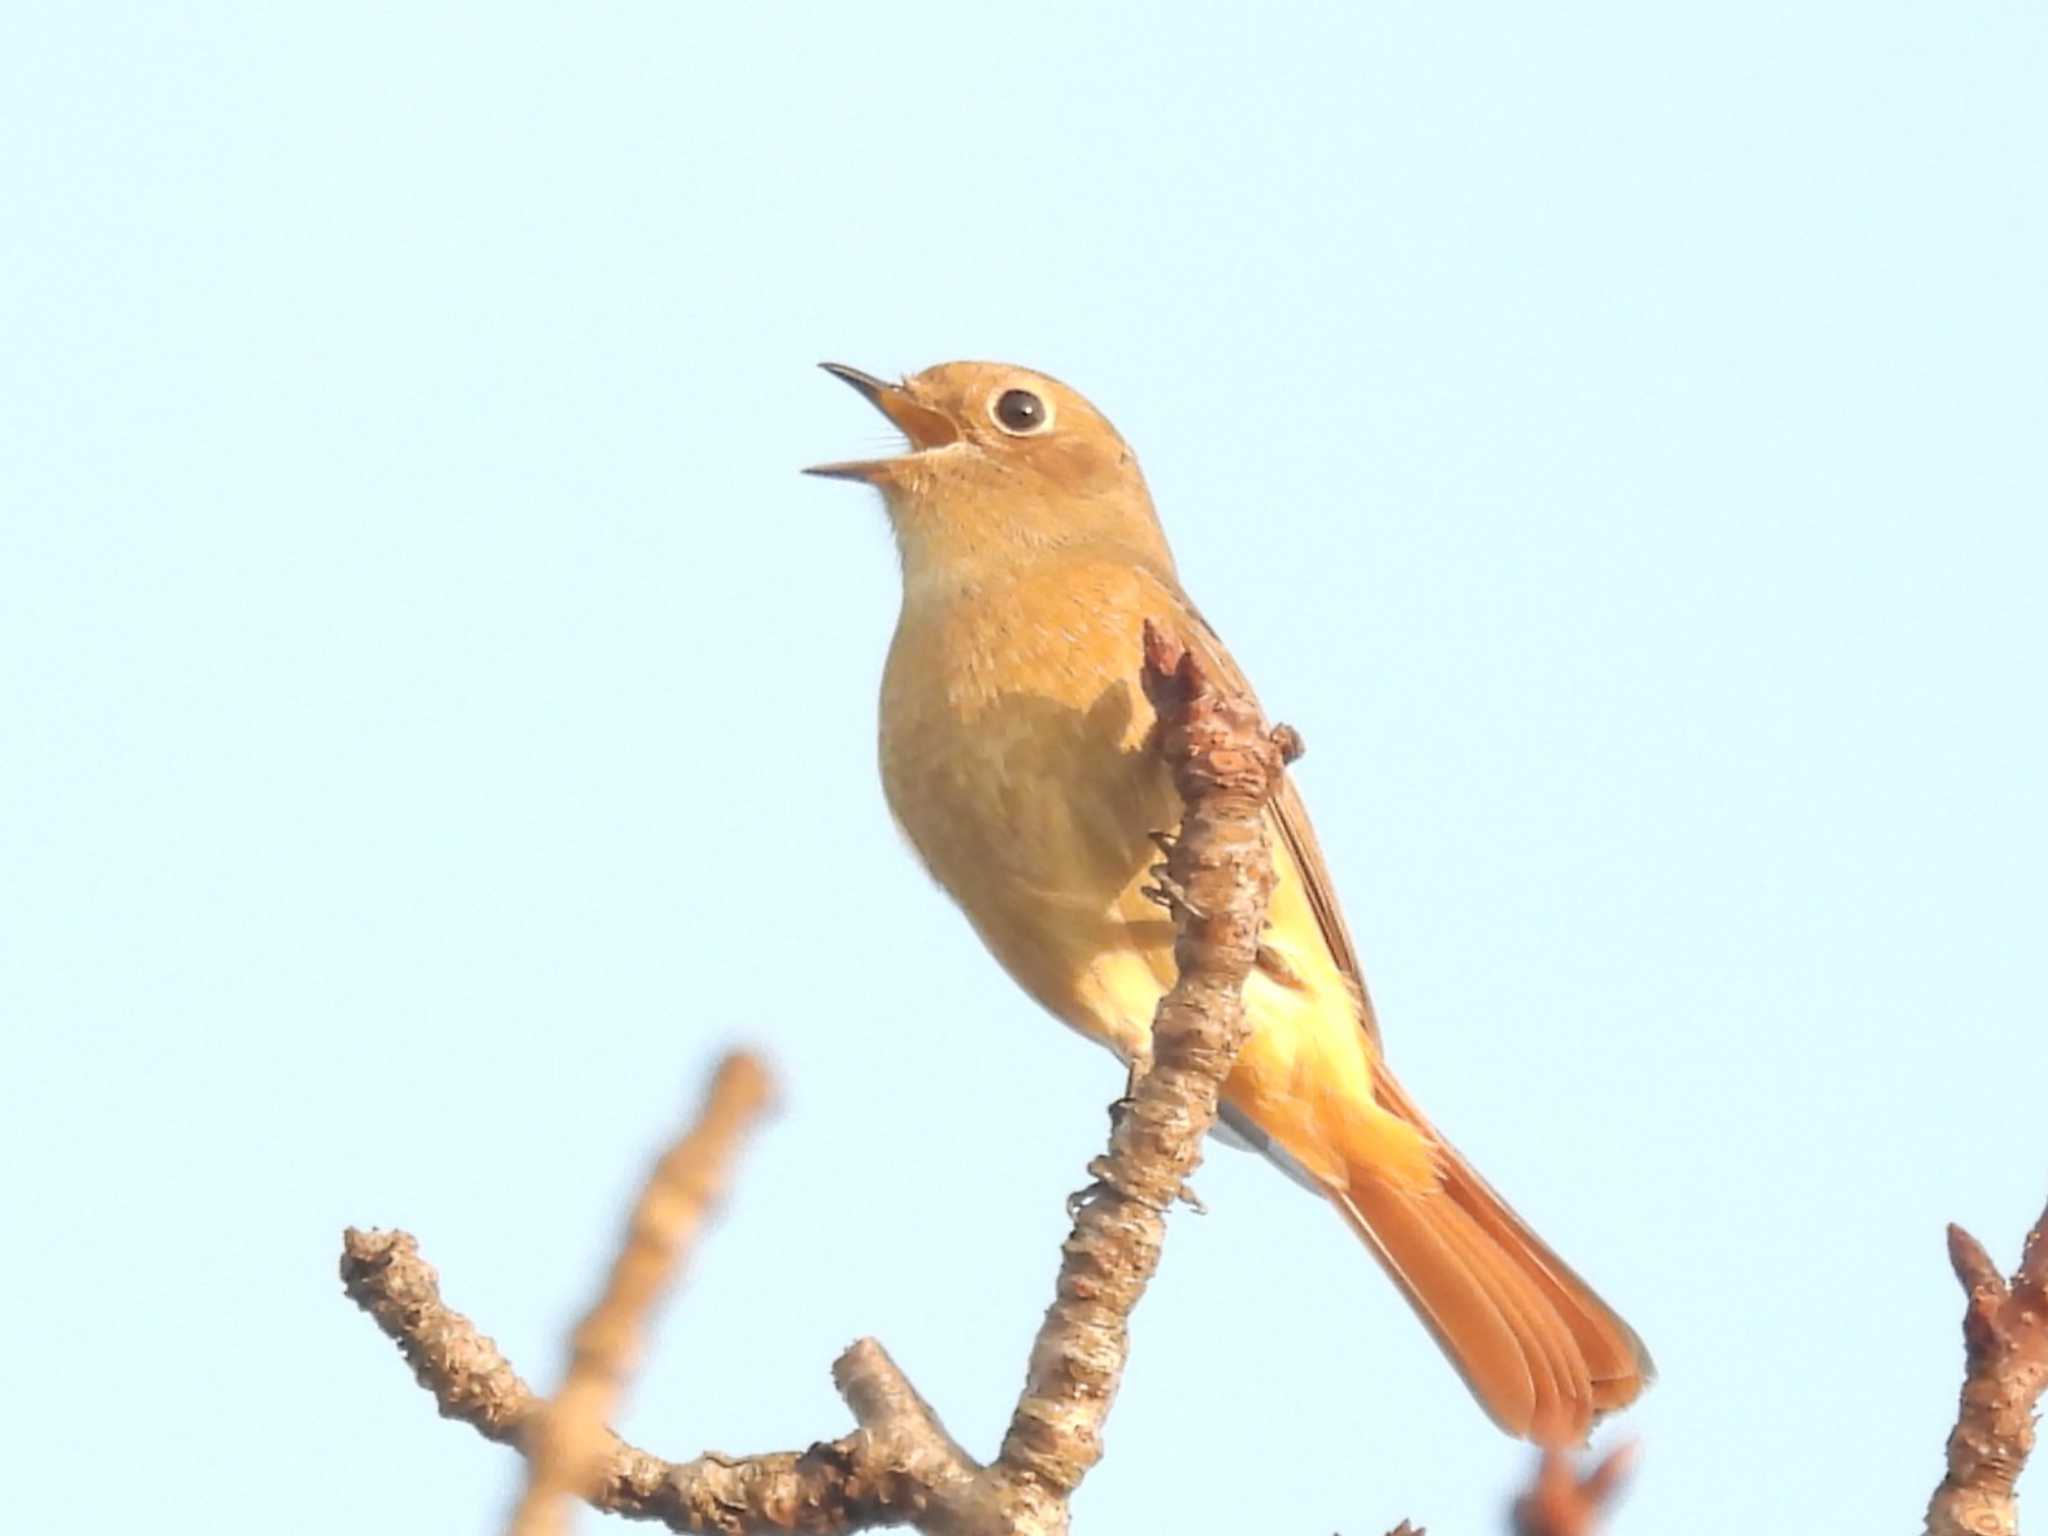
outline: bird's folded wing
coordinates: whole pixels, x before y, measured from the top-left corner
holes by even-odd
[[[1300,873],[1306,895],[1333,960],[1357,990],[1361,1023],[1376,1047],[1380,1044],[1379,1028],[1365,989],[1363,974],[1335,892],[1334,885],[1305,805],[1290,775],[1284,775],[1270,806],[1272,823]],[[1175,587],[1170,594],[1188,622],[1180,626],[1182,640],[1218,680],[1256,700],[1255,692],[1211,625],[1188,598]]]

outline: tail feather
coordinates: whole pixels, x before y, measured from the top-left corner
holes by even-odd
[[[1503,1313],[1446,1236],[1417,1212],[1418,1201],[1380,1185],[1332,1195],[1335,1203],[1347,1215],[1489,1415],[1506,1431],[1520,1435],[1535,1416],[1537,1397],[1528,1351]]]
[[[1655,1364],[1643,1341],[1584,1280],[1547,1245],[1457,1151],[1437,1133],[1404,1088],[1381,1063],[1376,1065],[1375,1095],[1385,1107],[1424,1130],[1440,1152],[1443,1191],[1469,1214],[1501,1250],[1516,1257],[1519,1267],[1538,1284],[1567,1325],[1587,1364],[1598,1415],[1624,1407],[1655,1381]]]
[[[1652,1361],[1635,1333],[1547,1247],[1463,1159],[1431,1132],[1442,1159],[1439,1187],[1424,1192],[1398,1186],[1354,1163],[1348,1186],[1331,1196],[1405,1295],[1490,1417],[1510,1434],[1554,1446],[1578,1444],[1600,1416],[1632,1401],[1654,1377]],[[1384,1106],[1427,1130],[1427,1123],[1391,1077],[1381,1073],[1379,1098]]]
[[[1468,1212],[1454,1207],[1441,1223],[1465,1261],[1466,1267],[1493,1301],[1524,1351],[1536,1398],[1528,1435],[1542,1442],[1562,1436],[1572,1439],[1571,1426],[1582,1418],[1590,1423],[1592,1392],[1586,1363],[1568,1336],[1557,1329],[1554,1316],[1540,1295],[1532,1294],[1509,1256],[1492,1241]]]

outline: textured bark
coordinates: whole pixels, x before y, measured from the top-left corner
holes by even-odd
[[[733,1458],[711,1453],[685,1464],[666,1461],[603,1431],[601,1477],[589,1503],[603,1511],[659,1521],[675,1531],[719,1534],[759,1531],[838,1532],[909,1520],[930,1499],[959,1483],[974,1470],[879,1345],[862,1340],[835,1364],[834,1376],[861,1429],[808,1450]],[[548,1403],[526,1385],[488,1337],[441,1299],[436,1275],[409,1233],[346,1231],[341,1271],[345,1292],[395,1341],[444,1416],[466,1422],[493,1441],[523,1447],[544,1416]]]
[[[2025,1240],[2020,1266],[2009,1282],[2000,1276],[1981,1243],[1958,1226],[1948,1227],[1949,1259],[1967,1295],[1964,1323],[1966,1370],[1956,1425],[1947,1443],[1947,1471],[1930,1502],[1926,1519],[1927,1536],[2018,1536],[2016,1481],[2034,1444],[2036,1407],[2048,1381],[2048,1209]]]
[[[1186,810],[1180,834],[1171,841],[1156,894],[1177,918],[1177,978],[1155,1018],[1153,1063],[1115,1118],[1108,1153],[1090,1165],[1096,1182],[1079,1197],[1051,1305],[1033,1347],[1024,1388],[996,1463],[982,1480],[1009,1531],[1064,1531],[1066,1502],[1102,1454],[1102,1433],[1128,1353],[1127,1320],[1159,1262],[1167,1212],[1199,1162],[1202,1143],[1216,1116],[1220,1089],[1249,1031],[1241,995],[1258,950],[1274,874],[1263,809],[1301,743],[1291,731],[1268,732],[1250,699],[1221,692],[1190,651],[1147,624],[1144,683],[1159,718],[1158,749],[1170,764]]]
[[[693,1533],[844,1532],[908,1523],[935,1536],[1061,1536],[1068,1528],[1068,1499],[1102,1454],[1102,1433],[1128,1354],[1127,1320],[1159,1262],[1167,1213],[1196,1165],[1225,1079],[1248,1031],[1240,994],[1257,954],[1273,877],[1263,808],[1301,742],[1290,730],[1267,731],[1250,699],[1223,692],[1178,643],[1147,626],[1145,686],[1159,716],[1157,740],[1185,803],[1185,820],[1159,871],[1158,897],[1176,917],[1178,980],[1158,1009],[1153,1066],[1117,1113],[1107,1153],[1089,1165],[1094,1184],[1076,1197],[1053,1300],[1031,1353],[1026,1382],[997,1460],[984,1469],[963,1453],[877,1342],[860,1340],[834,1364],[834,1378],[859,1430],[805,1451],[671,1463],[624,1443],[601,1425],[637,1353],[640,1322],[695,1230],[740,1132],[768,1095],[765,1073],[743,1058],[723,1068],[699,1125],[658,1167],[602,1303],[578,1333],[575,1363],[552,1413],[470,1321],[446,1306],[413,1238],[401,1232],[346,1232],[341,1270],[346,1293],[396,1342],[442,1412],[527,1453],[535,1465],[521,1536],[557,1531],[563,1493],[578,1491],[595,1507]]]

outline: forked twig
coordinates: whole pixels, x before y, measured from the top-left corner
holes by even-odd
[[[1066,1531],[1068,1499],[1101,1454],[1101,1435],[1128,1353],[1127,1320],[1159,1260],[1167,1211],[1197,1163],[1226,1076],[1248,1030],[1240,993],[1257,954],[1273,873],[1263,810],[1301,741],[1291,730],[1267,731],[1251,699],[1225,691],[1180,644],[1147,624],[1144,684],[1159,716],[1158,742],[1186,806],[1163,878],[1186,897],[1176,914],[1178,979],[1158,1008],[1153,1065],[1129,1097],[1064,1246],[1055,1295],[1032,1350],[1027,1380],[996,1462],[982,1468],[960,1449],[877,1342],[860,1340],[834,1363],[834,1380],[860,1428],[853,1434],[797,1452],[669,1463],[624,1443],[602,1426],[637,1352],[641,1320],[694,1231],[740,1132],[767,1097],[766,1074],[742,1057],[724,1067],[698,1129],[661,1163],[603,1300],[577,1335],[576,1361],[552,1410],[523,1383],[488,1338],[441,1300],[436,1277],[407,1233],[345,1233],[343,1287],[397,1343],[444,1413],[527,1452],[534,1464],[520,1532],[557,1531],[563,1494],[576,1491],[602,1511],[658,1520],[680,1532],[844,1532],[905,1523],[939,1536],[1055,1536]]]
[[[2035,1411],[2048,1381],[2048,1209],[2044,1211],[2024,1241],[2021,1262],[2009,1282],[2001,1276],[1981,1243],[1957,1225],[1947,1228],[1950,1262],[1967,1295],[1964,1325],[1966,1368],[1956,1424],[1947,1443],[1945,1475],[1929,1503],[1925,1528],[1929,1536],[2018,1536],[2016,1481],[2035,1442]]]

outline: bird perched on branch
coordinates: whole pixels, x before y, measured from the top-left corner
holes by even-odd
[[[1240,669],[1183,591],[1136,458],[1110,423],[1076,393],[1048,377],[1009,365],[956,361],[893,384],[839,364],[823,365],[873,403],[909,440],[899,456],[817,465],[810,473],[867,483],[881,490],[901,553],[904,597],[880,696],[880,760],[888,803],[919,854],[1011,976],[1049,1011],[1141,1072],[1149,1062],[1154,1009],[1175,978],[1172,924],[1149,895],[1155,831],[1177,825],[1180,807],[1165,765],[1149,747],[1153,715],[1139,682],[1147,619],[1189,646],[1217,679],[1250,693]],[[1290,780],[1269,806],[1277,875],[1263,947],[1244,995],[1253,1030],[1225,1085],[1221,1124],[1325,1196],[1377,1256],[1494,1421],[1509,1433],[1558,1447],[1581,1441],[1597,1417],[1632,1401],[1652,1377],[1649,1357],[1633,1331],[1521,1221],[1427,1120],[1387,1068],[1356,955],[1306,809]]]

